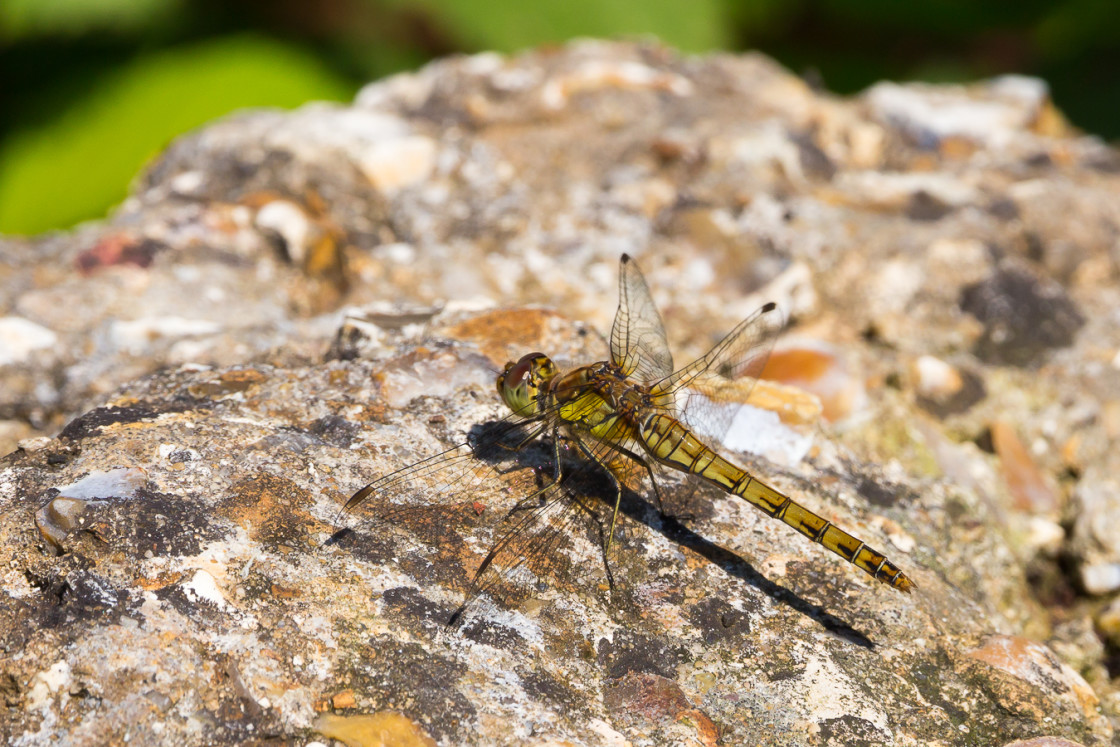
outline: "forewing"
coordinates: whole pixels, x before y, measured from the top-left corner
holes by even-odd
[[[624,254],[620,260],[619,304],[611,331],[610,345],[612,361],[619,366],[624,374],[640,382],[654,381],[672,374],[673,363],[665,335],[663,322],[654,304],[647,285],[637,265],[629,255]]]
[[[368,504],[375,517],[391,516],[401,509],[411,506],[437,507],[458,505],[461,498],[472,496],[472,489],[488,481],[496,481],[500,485],[504,461],[525,456],[520,447],[535,436],[541,425],[531,421],[524,421],[512,416],[482,428],[465,442],[378,478],[357,491],[342,507],[341,512],[348,512],[362,504]]]
[[[768,303],[740,323],[705,355],[661,380],[650,389],[653,399],[670,409],[675,405],[680,408],[679,416],[685,424],[714,439],[721,439],[726,433],[734,416],[734,408],[718,405],[718,390],[722,382],[738,381],[737,390],[741,399],[747,395],[761,373],[784,323],[780,310],[774,303]]]

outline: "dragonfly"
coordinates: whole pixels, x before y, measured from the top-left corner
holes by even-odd
[[[598,540],[609,585],[614,586],[608,559],[624,491],[638,491],[648,481],[660,506],[666,469],[684,473],[685,480],[707,484],[742,499],[893,588],[910,594],[914,582],[882,553],[757,478],[710,446],[726,434],[735,411],[719,404],[719,382],[738,379],[741,391],[748,391],[761,373],[784,321],[775,303],[767,303],[739,324],[704,356],[675,371],[663,323],[645,280],[635,261],[625,253],[620,260],[619,303],[609,338],[610,359],[563,371],[544,353],[533,352],[505,365],[495,384],[510,413],[493,427],[475,430],[466,442],[383,476],[357,490],[341,508],[344,513],[368,502],[376,515],[391,525],[410,528],[436,542],[453,521],[487,510],[482,491],[519,467],[504,468],[504,456],[523,455],[535,443],[536,457],[519,466],[533,474],[495,532],[496,538],[476,570],[449,625],[460,619],[465,608],[478,596],[515,597],[519,589],[545,584],[547,577],[573,565],[569,546],[588,516],[598,522]],[[608,492],[592,474],[613,483],[613,506]]]

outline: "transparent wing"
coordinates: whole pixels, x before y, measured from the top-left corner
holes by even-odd
[[[424,571],[465,590],[464,601],[452,616],[453,623],[477,596],[484,593],[512,604],[539,591],[540,584],[572,585],[593,566],[576,562],[603,547],[602,496],[615,496],[608,478],[575,446],[579,437],[574,435],[559,447],[534,439],[557,421],[552,413],[543,418],[532,422],[499,421],[468,442],[379,478],[355,493],[341,510],[348,511],[362,505],[374,521],[415,535],[432,554]],[[477,558],[466,538],[491,530],[491,549],[476,567],[472,559]],[[592,444],[593,451],[607,455],[614,451],[608,444]],[[561,482],[555,481],[557,459],[561,460]],[[379,537],[368,537],[369,541],[384,541]]]
[[[498,480],[503,473],[502,462],[517,455],[520,447],[541,429],[540,423],[522,420],[510,415],[504,419],[481,428],[476,427],[466,442],[382,476],[360,489],[345,503],[340,512],[347,512],[368,501],[377,505],[382,513],[416,504],[428,506],[456,506],[459,498],[470,494],[469,489],[487,481]]]
[[[672,357],[666,340],[663,322],[654,304],[644,278],[637,265],[629,255],[623,254],[620,263],[619,304],[611,331],[610,344],[612,361],[628,376],[639,382],[655,381],[670,375],[673,369]]]
[[[360,507],[363,519],[371,520],[378,531],[356,535],[358,553],[391,556],[401,556],[390,532],[396,530],[408,534],[432,552],[426,557],[438,579],[463,589],[473,570],[471,561],[475,556],[468,544],[468,538],[497,524],[515,499],[539,489],[540,483],[552,470],[549,451],[525,445],[542,428],[540,423],[526,423],[511,416],[505,420],[475,427],[468,441],[380,477],[356,492],[341,509],[340,513],[354,511]]]
[[[475,573],[463,602],[452,616],[452,623],[475,598],[483,593],[508,603],[516,603],[538,592],[543,584],[570,590],[580,584],[588,566],[582,559],[601,551],[605,539],[601,519],[603,505],[597,492],[602,489],[584,461],[566,464],[569,470],[561,479],[522,499],[505,517],[497,539]]]
[[[633,437],[624,437],[615,442],[601,441],[579,426],[571,426],[553,460],[560,463],[560,479],[520,500],[505,518],[499,537],[479,567],[462,604],[452,617],[453,622],[474,598],[483,593],[508,602],[516,602],[538,591],[541,584],[573,588],[582,582],[582,577],[598,565],[581,561],[598,552],[608,583],[613,584],[606,552],[618,486],[639,493],[644,478],[657,467],[644,460],[640,444]]]
[[[784,325],[784,320],[775,303],[768,303],[739,324],[705,355],[659,381],[651,387],[652,399],[669,412],[679,407],[677,414],[685,424],[705,435],[721,440],[730,426],[736,409],[718,404],[720,386],[730,381],[737,381],[738,398],[746,398],[764,368],[774,344]]]

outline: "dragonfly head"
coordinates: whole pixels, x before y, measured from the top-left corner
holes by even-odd
[[[532,417],[539,414],[541,405],[538,396],[541,392],[557,374],[557,370],[550,358],[542,353],[537,352],[523,356],[519,361],[507,363],[503,372],[497,378],[497,389],[503,400],[514,412],[524,417]]]

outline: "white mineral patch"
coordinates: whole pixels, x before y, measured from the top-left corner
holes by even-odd
[[[143,601],[139,608],[140,613],[148,620],[148,627],[150,629],[157,625],[166,625],[166,616],[162,608],[163,604],[159,598],[154,593],[146,590],[143,594]]]
[[[542,75],[541,71],[515,68],[497,69],[490,73],[490,83],[494,88],[509,93],[524,92],[539,85]]]
[[[14,469],[10,469],[0,470],[0,497],[9,501],[14,499],[16,492],[16,473]]]
[[[438,151],[437,143],[430,138],[422,136],[407,136],[369,144],[354,154],[361,171],[378,190],[387,194],[392,194],[402,189],[426,180],[433,171]]]
[[[273,200],[261,208],[257,213],[255,222],[259,228],[273,231],[283,239],[290,257],[294,262],[301,263],[307,254],[312,226],[308,217],[300,207],[291,201],[283,200]]]
[[[234,536],[222,540],[208,543],[197,556],[182,557],[178,566],[184,571],[194,569],[206,571],[218,584],[225,584],[232,558],[247,558],[258,559],[262,557],[258,546],[252,543],[245,528],[237,524]]]
[[[914,370],[917,374],[917,384],[916,388],[919,394],[929,397],[949,396],[961,389],[962,383],[961,376],[954,367],[935,357],[927,355],[921,355],[915,363]]]
[[[170,363],[189,363],[210,357],[212,351],[223,342],[220,338],[209,338],[204,340],[181,340],[171,345],[166,354],[166,360]]]
[[[1010,74],[994,78],[989,85],[991,91],[1001,98],[1012,101],[1017,101],[1023,105],[1033,109],[1042,105],[1049,96],[1049,87],[1046,81],[1034,77]]]
[[[173,338],[213,334],[221,330],[221,325],[212,321],[197,319],[191,319],[175,316],[150,317],[133,320],[114,321],[109,327],[109,337],[116,346],[134,354],[142,353],[150,348],[153,342],[162,338]]]
[[[1040,516],[1033,516],[1028,519],[1027,525],[1028,531],[1026,541],[1029,547],[1041,549],[1055,556],[1060,550],[1066,538],[1066,533],[1062,526],[1053,520]]]
[[[27,452],[33,452],[38,451],[46,447],[52,443],[54,440],[47,436],[39,436],[20,440],[17,447]]]
[[[526,643],[533,647],[544,648],[544,635],[538,621],[519,610],[508,610],[486,604],[479,603],[480,608],[486,606],[485,615],[486,619],[518,632]]]
[[[954,206],[970,204],[979,199],[976,189],[971,185],[953,176],[935,173],[888,173],[868,170],[860,172],[845,172],[838,175],[834,185],[855,199],[876,204],[902,204],[917,192],[924,192],[942,202]]]
[[[0,582],[0,590],[11,597],[17,599],[31,596],[34,592],[24,573],[16,569],[12,569],[5,572]]]
[[[399,116],[358,109],[331,108],[325,111],[321,108],[310,106],[295,111],[266,134],[270,144],[292,152],[311,161],[321,160],[324,151],[336,150],[340,153],[351,153],[359,151],[371,143],[397,139],[412,134],[412,125]]]
[[[990,262],[988,245],[976,238],[943,238],[932,240],[925,253],[929,264],[940,272],[951,273],[963,283],[974,283],[984,279],[990,270]]]
[[[482,76],[492,74],[502,68],[505,63],[505,57],[499,53],[493,52],[483,52],[465,57],[462,61],[464,71],[474,75]]]
[[[690,80],[681,76],[663,72],[641,63],[632,61],[604,61],[595,60],[584,62],[576,70],[556,75],[541,88],[541,101],[546,108],[558,110],[566,106],[570,97],[576,93],[611,88],[638,90],[646,89],[664,91],[679,96],[690,96],[694,89]]]
[[[80,480],[59,488],[61,496],[86,500],[135,497],[137,490],[143,486],[146,481],[146,476],[143,470],[138,468],[117,468],[106,471],[95,470]]]
[[[1120,563],[1100,563],[1082,566],[1081,571],[1082,581],[1085,588],[1090,594],[1101,595],[1108,594],[1120,588]]]
[[[1087,589],[1093,593],[1106,593],[1120,587],[1120,534],[1117,530],[1116,518],[1120,513],[1120,480],[1095,468],[1085,473],[1075,492],[1075,499],[1081,510],[1075,521],[1074,536],[1089,544],[1090,551],[1082,568],[1083,579]]]
[[[1027,91],[1027,86],[1009,80],[996,90],[1007,94],[1003,100],[981,100],[970,97],[965,88],[942,87],[931,89],[887,83],[875,84],[866,95],[869,104],[880,119],[903,127],[918,136],[942,138],[954,136],[970,138],[979,142],[997,145],[1010,134],[1024,128],[1035,115],[1041,100],[1038,96],[1038,89]]]
[[[854,716],[865,720],[885,731],[889,728],[886,713],[864,704],[867,698],[861,690],[851,684],[851,680],[832,660],[819,655],[811,655],[807,662],[798,689],[812,709],[812,719],[818,723],[827,719]]]
[[[876,311],[883,315],[894,313],[903,313],[923,285],[925,279],[921,267],[915,262],[902,259],[895,259],[886,261],[879,270],[874,285],[877,290],[874,306]]]
[[[409,265],[416,261],[417,255],[416,247],[411,244],[403,242],[394,242],[396,243],[384,244],[378,247],[379,256],[383,261],[404,265]]]
[[[603,740],[602,744],[612,747],[623,747],[632,743],[621,733],[617,731],[606,722],[597,718],[593,718],[588,723],[589,729],[596,734]]]
[[[195,449],[178,444],[166,443],[161,443],[158,448],[159,459],[167,459],[175,453],[182,457],[181,461],[189,461],[196,462],[201,460],[201,454]]]
[[[322,642],[326,648],[337,649],[338,645],[330,620],[321,615],[293,615],[292,619],[298,627],[300,631],[307,635],[315,638]]]
[[[381,110],[395,111],[408,110],[421,106],[429,97],[438,74],[431,66],[415,73],[400,73],[367,85],[360,90],[354,100],[354,110],[372,115],[387,116],[376,111]]]
[[[27,709],[36,710],[47,704],[51,695],[69,687],[71,680],[71,672],[69,664],[64,660],[60,660],[44,671],[38,673],[32,677],[30,689],[27,698]]]
[[[0,318],[0,366],[23,362],[36,350],[54,346],[57,342],[57,335],[49,329],[21,317],[8,316]]]
[[[903,529],[896,523],[888,519],[881,517],[872,517],[871,524],[884,533],[893,547],[903,553],[911,553],[917,545],[915,538]]]
[[[191,580],[183,584],[181,588],[189,600],[193,602],[204,601],[211,603],[220,609],[226,609],[227,602],[218,587],[213,576],[204,570],[197,570]]]
[[[724,404],[723,407],[737,407],[730,426],[721,439],[723,446],[730,450],[761,455],[781,465],[792,466],[799,464],[808,453],[812,445],[812,435],[799,433],[783,423],[777,413],[748,405]]]
[[[170,186],[171,190],[181,195],[192,195],[198,192],[205,182],[205,176],[203,172],[199,170],[190,170],[178,174],[171,179]]]
[[[820,304],[818,295],[813,282],[813,269],[805,262],[798,260],[792,263],[762,288],[744,297],[739,306],[741,310],[739,315],[744,318],[764,303],[772,301],[777,303],[779,311],[787,321],[790,316],[810,317],[816,314]]]
[[[802,181],[804,177],[799,149],[790,139],[785,126],[777,121],[764,123],[747,134],[738,137],[726,144],[726,150],[719,154],[720,159],[733,163],[750,167],[771,164],[779,166],[788,177],[796,181]]]
[[[413,399],[422,395],[437,397],[448,396],[461,387],[474,383],[484,386],[492,386],[492,373],[482,368],[477,360],[471,359],[464,360],[451,353],[443,353],[428,359],[416,361],[408,368],[391,368],[384,372],[382,382],[382,395],[389,406],[397,408],[404,407]]]

